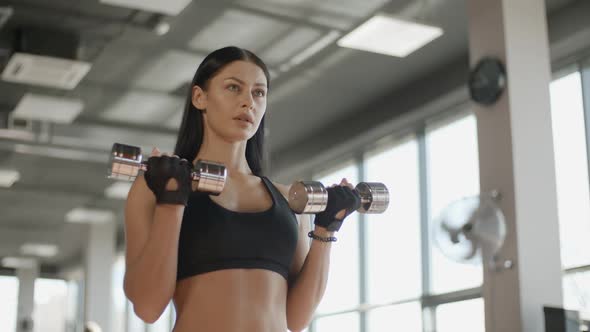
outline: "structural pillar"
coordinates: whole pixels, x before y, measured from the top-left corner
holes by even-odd
[[[507,67],[507,88],[502,96],[494,105],[487,107],[474,104],[478,130],[481,192],[488,192],[495,189],[499,190],[502,196],[500,206],[507,220],[507,239],[499,255],[500,260],[513,260],[514,266],[510,269],[497,271],[484,263],[484,294],[486,325],[486,332],[544,332],[543,306],[562,306],[562,274],[561,270],[555,172],[549,89],[551,77],[545,2],[541,0],[466,0],[469,26],[470,61],[472,68],[482,56],[493,56],[501,59]]]
[[[85,290],[85,322],[92,321],[98,324],[101,328],[103,332],[112,331],[113,302],[112,281],[112,270],[115,258],[116,226],[115,222],[110,222],[91,224],[89,225],[88,240],[86,251],[86,264],[84,290]]]
[[[34,310],[34,301],[35,281],[39,276],[39,265],[37,261],[33,259],[26,259],[24,264],[15,271],[19,282],[18,293],[17,324],[17,332],[32,332],[34,328],[33,314]]]

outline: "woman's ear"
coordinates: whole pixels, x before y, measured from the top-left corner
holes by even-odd
[[[204,110],[206,109],[207,101],[207,96],[204,90],[203,90],[197,85],[195,85],[192,89],[192,99],[191,99],[193,106],[200,110]]]

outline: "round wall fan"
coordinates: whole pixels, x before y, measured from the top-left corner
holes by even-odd
[[[503,244],[506,236],[506,223],[504,215],[496,203],[500,195],[495,191],[491,193],[462,198],[449,204],[434,220],[433,225],[432,236],[436,245],[446,257],[458,262],[475,264],[479,264],[483,261],[492,263],[495,267],[496,256]],[[507,261],[503,265],[508,268],[511,262]]]

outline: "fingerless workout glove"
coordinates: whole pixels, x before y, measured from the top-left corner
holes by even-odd
[[[326,189],[328,193],[328,200],[326,208],[323,212],[316,214],[314,224],[325,228],[329,231],[338,231],[340,228],[344,219],[350,214],[361,206],[361,198],[357,192],[346,186],[327,187]],[[342,208],[346,210],[345,216],[341,219],[336,219],[336,215]]]
[[[147,185],[155,195],[157,204],[180,204],[186,206],[188,202],[188,198],[191,192],[191,188],[192,180],[191,175],[192,169],[191,165],[187,160],[168,156],[149,157],[147,164],[147,169],[144,175]],[[168,181],[173,178],[176,180],[178,185],[176,191],[171,191],[165,189]]]

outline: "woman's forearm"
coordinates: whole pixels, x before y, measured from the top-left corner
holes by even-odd
[[[168,206],[156,206],[153,221],[151,225],[149,236],[145,246],[137,260],[128,264],[125,274],[124,286],[126,294],[133,304],[136,312],[141,312],[144,320],[149,321],[157,319],[168,303],[173,294],[176,282],[178,246],[179,235],[184,207]]]
[[[300,331],[307,327],[312,318],[315,311],[322,298],[326,288],[329,272],[330,255],[332,243],[313,240],[309,251],[301,270],[289,291],[287,301],[287,321],[289,330],[293,332]],[[324,228],[316,226],[314,230],[314,234],[324,237],[332,236],[334,232],[329,232]]]

